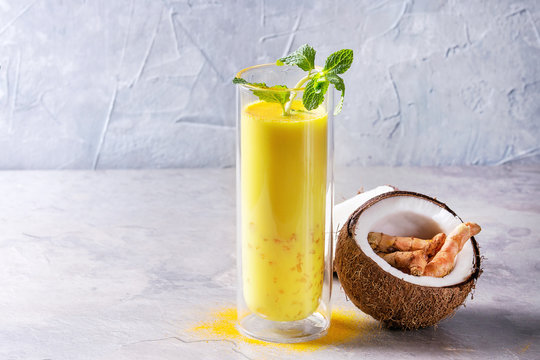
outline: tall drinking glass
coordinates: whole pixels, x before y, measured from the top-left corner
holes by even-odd
[[[238,289],[237,294],[238,328],[244,335],[267,341],[288,343],[312,340],[325,334],[330,324],[330,301],[332,281],[332,220],[333,198],[333,136],[332,91],[328,91],[324,102],[315,110],[307,111],[302,104],[303,88],[294,89],[295,85],[306,73],[296,67],[269,65],[253,66],[241,71],[236,75],[250,83],[264,83],[271,85],[285,85],[289,89],[265,90],[245,84],[237,85],[237,235]],[[296,97],[290,102],[290,111],[287,115],[281,103],[259,100],[283,96],[285,90]]]

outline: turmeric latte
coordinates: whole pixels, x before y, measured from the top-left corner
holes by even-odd
[[[300,101],[294,100],[291,115],[283,116],[280,104],[260,101],[249,104],[241,111],[241,155],[242,159],[241,176],[242,278],[244,299],[250,310],[267,319],[277,321],[292,321],[306,318],[317,309],[322,290],[324,263],[324,239],[327,156],[327,115],[323,107],[307,112]]]

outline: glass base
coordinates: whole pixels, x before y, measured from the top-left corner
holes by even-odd
[[[283,322],[267,320],[260,317],[255,314],[251,314],[243,318],[238,325],[238,329],[242,334],[255,339],[271,342],[280,343],[293,343],[304,342],[316,339],[326,334],[329,326],[329,321],[321,314],[317,312],[304,319],[300,320]]]

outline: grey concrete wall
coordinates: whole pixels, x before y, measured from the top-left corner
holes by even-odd
[[[319,63],[334,50],[347,47],[355,50],[356,61],[346,76],[347,92],[344,110],[336,120],[336,160],[338,164],[399,165],[496,164],[515,161],[540,163],[540,1],[414,0],[378,1],[258,1],[58,0],[2,0],[0,4],[0,169],[192,167],[234,165],[234,128],[235,94],[231,80],[237,70],[257,63],[270,62],[307,42],[317,48]]]

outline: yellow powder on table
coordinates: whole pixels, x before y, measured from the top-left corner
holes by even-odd
[[[332,346],[349,343],[355,340],[366,336],[379,328],[378,324],[368,316],[354,309],[345,309],[337,308],[332,311],[331,325],[326,335],[318,339],[303,343],[283,344],[266,342],[249,338],[239,333],[236,328],[237,318],[236,307],[228,307],[217,310],[210,314],[211,318],[195,325],[189,331],[198,337],[205,338],[228,340],[235,341],[238,345],[243,344],[250,344],[257,348],[270,347],[274,349],[281,349],[286,351],[301,352],[310,352],[317,351]]]

